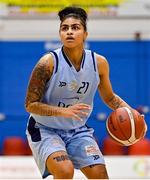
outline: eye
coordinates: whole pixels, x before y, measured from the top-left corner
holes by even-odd
[[[77,25],[75,25],[71,27],[73,28],[71,29],[75,30],[79,30],[81,28]]]
[[[67,31],[68,30],[68,26],[62,26],[61,29],[61,31]]]

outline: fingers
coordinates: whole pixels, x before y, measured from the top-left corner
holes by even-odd
[[[88,116],[90,109],[91,111],[91,106],[87,104],[81,103],[80,104],[76,104],[67,108],[70,112],[71,110],[72,117],[74,120],[78,120],[83,121],[83,119],[81,118]]]
[[[86,116],[90,113],[89,112],[82,110],[75,110],[77,109],[73,110],[73,113],[81,115]]]
[[[79,110],[91,110],[91,106],[87,104],[79,103],[81,104],[76,104],[73,106],[71,107]]]
[[[82,107],[86,107],[91,108],[91,106],[87,104],[81,103],[77,104],[75,104],[81,106]]]
[[[80,111],[80,113],[79,111],[80,115],[84,116],[88,116],[89,113],[88,112]]]
[[[73,117],[71,117],[75,120],[78,120],[83,121],[83,119],[79,116],[76,114],[75,113]]]
[[[146,121],[145,123],[145,135],[147,131],[147,126]],[[143,114],[141,114],[142,119],[145,121],[145,120],[145,115]]]
[[[73,111],[74,113],[73,118],[77,120],[79,120],[83,121],[83,119],[81,118],[88,116],[89,113],[84,111],[75,110]]]
[[[147,124],[145,122],[145,132],[147,132],[147,128],[148,130],[147,125]]]
[[[143,115],[142,113],[141,116],[144,120],[145,116],[144,113]]]

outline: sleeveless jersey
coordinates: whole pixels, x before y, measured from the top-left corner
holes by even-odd
[[[81,64],[80,69],[81,70],[77,71],[69,59],[65,54],[62,48],[49,52],[52,54],[54,61],[54,70],[52,75],[50,79],[47,83],[45,93],[42,102],[50,105],[62,107],[68,107],[75,104],[80,103],[85,103],[91,105],[91,110],[88,115],[87,117],[82,117],[83,121],[77,120],[71,118],[67,118],[55,116],[42,116],[35,114],[31,114],[31,115],[36,121],[37,122],[48,127],[67,130],[79,128],[85,124],[92,111],[93,107],[93,99],[99,83],[99,77],[95,55],[95,53],[89,50],[84,50],[84,51]]]

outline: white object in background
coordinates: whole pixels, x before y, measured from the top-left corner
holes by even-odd
[[[6,118],[5,114],[1,113],[0,114],[0,121],[2,121],[6,119]]]
[[[139,179],[150,179],[150,156],[105,156],[106,165],[110,179]],[[42,179],[39,171],[32,156],[0,156],[0,179],[29,179]],[[74,179],[86,179],[86,178],[79,170],[75,170]],[[46,179],[52,179],[52,176],[50,176]]]

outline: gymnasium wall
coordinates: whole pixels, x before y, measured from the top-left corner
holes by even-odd
[[[5,115],[5,119],[0,122],[0,141],[1,143],[6,136],[19,135],[25,138],[25,128],[27,121],[28,114],[25,111],[24,107],[24,103],[25,95],[29,77],[32,70],[38,59],[51,48],[55,47],[60,45],[58,41],[52,41],[48,42],[42,41],[0,41],[0,65],[1,69],[0,74],[0,110],[1,114]],[[150,41],[143,40],[141,41],[130,40],[108,41],[102,41],[87,41],[86,46],[94,51],[103,55],[107,58],[110,65],[110,77],[115,92],[131,105],[136,108],[140,105],[149,106],[150,108],[150,71],[149,73],[150,65]],[[106,135],[105,120],[110,111],[99,98],[98,92],[95,97],[95,104],[93,113],[88,123],[91,126],[95,128],[95,133],[97,137],[100,142]],[[146,116],[147,123],[150,119],[148,113]]]
[[[0,120],[0,151],[2,146],[3,141],[6,136],[21,136],[25,139],[25,131],[28,115],[25,111],[24,106],[24,101],[28,80],[31,72],[38,59],[45,53],[62,45],[60,44],[58,38],[58,29],[59,25],[57,20],[53,19],[43,19],[39,20],[29,19],[24,19],[20,20],[14,19],[0,19]],[[123,18],[111,19],[107,19],[92,20],[88,22],[89,38],[85,46],[103,55],[107,58],[110,65],[110,77],[115,92],[119,95],[132,106],[136,108],[143,105],[147,110],[145,114],[147,123],[149,124],[150,116],[148,109],[150,106],[150,58],[150,30],[149,19],[129,19]],[[87,124],[95,128],[95,134],[101,145],[102,140],[107,134],[105,126],[105,121],[111,110],[99,99],[98,92],[95,97],[95,103],[94,110],[90,119]],[[136,33],[140,33],[140,39],[136,39]],[[148,130],[147,136],[149,137],[150,133]]]

